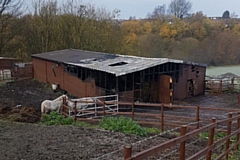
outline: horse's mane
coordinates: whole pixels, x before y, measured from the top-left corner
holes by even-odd
[[[58,103],[63,103],[63,98],[69,99],[68,98],[68,96],[67,95],[63,95],[53,100],[53,102]]]

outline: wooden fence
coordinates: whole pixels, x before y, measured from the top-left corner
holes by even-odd
[[[206,160],[211,160],[212,158],[212,152],[217,146],[223,144],[221,143],[225,143],[225,150],[216,157],[215,160],[219,160],[224,158],[224,156],[227,160],[229,156],[229,152],[235,149],[239,150],[240,139],[239,141],[240,129],[240,113],[237,115],[233,117],[231,112],[230,114],[229,112],[227,119],[222,120],[218,121],[217,122],[215,118],[212,119],[212,123],[200,128],[187,133],[187,129],[186,131],[187,126],[181,126],[181,131],[180,136],[165,142],[159,145],[150,148],[134,155],[131,155],[132,151],[131,153],[132,148],[130,147],[125,147],[124,152],[124,159],[127,160],[141,160],[146,159],[146,158],[157,154],[157,153],[175,146],[180,144],[179,155],[179,160],[194,160],[204,157],[202,156],[206,156]],[[208,141],[205,148],[192,155],[189,157],[185,157],[185,143],[188,139],[193,138],[204,132],[208,132]],[[214,135],[216,132],[216,128],[219,126],[223,126],[225,125],[227,127],[226,134],[227,135],[214,141]],[[237,139],[233,142],[235,143],[230,143],[230,139],[234,137]],[[235,125],[235,127],[232,126]]]
[[[170,128],[177,127],[184,125],[188,125],[187,127],[191,129],[198,129],[202,125],[208,124],[210,120],[208,119],[214,116],[221,116],[216,118],[221,120],[223,115],[229,112],[238,112],[237,109],[213,108],[209,107],[189,106],[171,105],[163,104],[141,103],[117,102],[93,102],[77,101],[80,103],[95,103],[104,106],[97,110],[85,110],[87,109],[82,110],[74,108],[70,108],[64,104],[62,107],[61,113],[66,116],[69,116],[68,111],[70,109],[74,115],[75,120],[92,121],[100,121],[99,117],[105,116],[109,116],[113,114],[113,112],[106,110],[107,105],[118,105],[120,109],[118,112],[114,112],[115,116],[124,116],[128,117],[137,122],[141,125],[145,125],[154,126],[158,128],[163,131]],[[85,113],[91,113],[97,115],[98,118],[90,118],[92,117],[84,118],[79,118],[75,115],[80,112]],[[173,114],[169,114],[169,110],[173,110],[174,109],[178,109],[188,110],[187,115],[184,111],[179,115]],[[145,107],[144,113],[138,112],[139,107]],[[121,107],[125,107],[125,111],[121,111]],[[149,112],[151,107],[152,112],[147,113]],[[210,116],[206,118],[206,114]],[[191,109],[191,114],[188,113]]]
[[[211,94],[214,95],[219,95],[223,93],[221,92],[227,91],[231,91],[235,90],[240,91],[240,77],[231,77],[233,78],[216,79],[213,78],[206,80],[206,88],[205,90]]]
[[[15,66],[13,70],[13,76],[14,80],[29,78],[33,78],[33,65],[31,64],[25,64],[23,67]]]
[[[16,80],[29,78],[33,78],[33,67],[31,63],[25,63],[27,64],[23,64],[25,65],[20,67],[19,66],[15,66],[11,69],[6,69],[0,70],[0,81],[11,80]]]
[[[88,110],[76,110],[76,108],[72,108],[74,115],[74,120],[88,121],[95,122],[100,120],[99,117],[106,116],[113,116],[113,112],[107,111],[105,105],[110,105],[117,104],[120,109],[118,112],[114,112],[114,116],[122,115],[128,117],[142,125],[156,126],[163,131],[172,128],[181,127],[180,137],[175,138],[169,141],[163,143],[157,146],[152,147],[144,151],[138,153],[132,156],[132,147],[124,147],[124,159],[135,160],[135,159],[140,160],[145,158],[156,154],[160,151],[167,149],[180,144],[179,157],[180,160],[186,159],[185,154],[185,144],[186,140],[190,139],[204,132],[209,132],[208,139],[208,143],[204,149],[195,154],[187,158],[190,160],[194,160],[206,154],[206,159],[211,160],[212,150],[221,143],[225,142],[226,150],[215,159],[220,159],[225,156],[227,157],[229,152],[234,149],[238,148],[239,141],[240,125],[240,117],[239,110],[235,109],[215,108],[208,107],[190,106],[169,105],[165,104],[154,104],[138,103],[116,102],[97,102],[95,103],[104,106],[100,109],[94,111],[98,118],[79,118],[75,115],[79,112],[89,113]],[[213,138],[215,133],[223,132],[226,133],[226,136],[214,142]],[[61,113],[66,116],[69,116],[67,110],[69,110],[69,107],[65,105],[62,105]],[[183,110],[180,115],[173,114],[169,114],[169,111],[179,110]],[[236,140],[234,144],[230,147],[230,138],[236,135]],[[137,111],[138,107],[145,107],[145,112],[143,113]],[[122,107],[127,108],[128,111],[122,112],[120,113]],[[152,109],[153,113],[146,113],[146,111]],[[91,103],[93,102],[85,102],[79,103]],[[191,132],[187,133],[187,128]],[[155,107],[159,110],[154,110]],[[235,113],[237,115],[232,117]],[[90,112],[93,113],[92,109]],[[185,115],[182,113],[186,113]],[[216,117],[212,119],[212,117]],[[235,127],[231,126],[235,125]]]

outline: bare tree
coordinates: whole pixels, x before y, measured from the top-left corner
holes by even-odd
[[[189,11],[190,11],[192,7],[192,3],[190,1],[182,0],[173,0],[170,4],[168,10],[169,8],[169,11],[170,13],[175,15],[177,19],[178,18],[182,18],[189,15]]]
[[[166,15],[166,5],[164,4],[165,5],[155,7],[151,15],[150,13],[148,16],[150,18],[156,19],[154,18],[161,18]]]
[[[0,0],[0,55],[2,55],[11,54],[9,48],[12,50],[13,48],[9,46],[10,42],[11,44],[12,42],[19,32],[19,28],[15,22],[16,22],[17,18],[22,14],[21,9],[22,5],[22,1],[20,0]]]

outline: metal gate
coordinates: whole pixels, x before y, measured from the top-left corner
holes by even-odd
[[[64,112],[68,114],[68,116],[72,117],[75,116],[79,118],[81,117],[84,118],[94,118],[102,116],[102,114],[98,114],[98,113],[103,111],[104,109],[104,113],[108,114],[112,114],[112,115],[119,111],[118,103],[118,95],[109,95],[107,96],[90,97],[86,97],[75,99],[71,99],[67,100],[67,104],[66,105],[67,111]],[[111,102],[111,105],[105,103],[107,102]]]

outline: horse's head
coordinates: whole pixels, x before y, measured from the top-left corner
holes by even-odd
[[[54,102],[63,103],[64,98],[66,101],[68,98],[68,96],[66,95],[62,95],[60,96],[54,100],[53,99]]]
[[[68,99],[68,96],[67,95],[63,95],[59,97],[61,97],[67,99]]]

